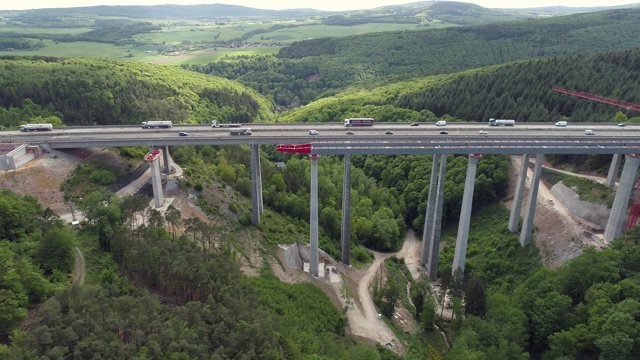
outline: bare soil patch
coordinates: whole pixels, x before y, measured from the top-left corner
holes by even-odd
[[[74,169],[77,164],[81,162],[92,154],[91,150],[85,149],[73,152],[53,151],[49,154],[44,154],[39,158],[33,160],[22,167],[14,171],[4,171],[3,176],[0,176],[0,187],[7,189],[22,195],[30,195],[36,197],[44,208],[49,208],[59,216],[70,211],[69,207],[64,201],[63,195],[60,191],[60,186],[68,174]],[[84,158],[76,155],[86,156]]]

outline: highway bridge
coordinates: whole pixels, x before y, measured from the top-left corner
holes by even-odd
[[[535,156],[536,160],[520,236],[520,245],[525,246],[530,243],[543,158],[543,154],[613,154],[607,183],[612,187],[615,183],[622,155],[626,158],[604,237],[606,243],[621,235],[624,229],[628,201],[631,195],[640,163],[640,125],[629,124],[625,126],[608,123],[571,123],[564,127],[557,127],[552,123],[518,123],[513,127],[490,126],[486,123],[449,123],[445,126],[437,126],[433,123],[408,124],[404,123],[378,123],[369,127],[345,127],[343,123],[303,123],[249,124],[243,125],[252,129],[252,135],[232,135],[229,128],[213,128],[209,125],[177,125],[169,129],[143,129],[139,126],[59,127],[52,131],[34,132],[0,131],[0,142],[10,142],[38,144],[46,150],[72,148],[103,147],[147,146],[151,149],[163,149],[164,157],[156,151],[146,157],[152,167],[152,180],[156,207],[162,206],[163,199],[158,161],[162,156],[167,170],[168,146],[199,145],[249,145],[251,152],[253,223],[258,223],[263,209],[259,146],[282,144],[311,144],[310,154],[311,166],[311,255],[310,272],[316,276],[318,271],[317,227],[317,155],[345,155],[345,185],[343,189],[342,261],[349,265],[350,183],[350,157],[354,154],[430,154],[434,155],[423,240],[422,262],[431,278],[436,279],[442,205],[447,154],[468,155],[469,159],[453,265],[453,269],[464,269],[476,167],[483,154],[507,154],[524,156],[522,169],[527,169],[530,156]],[[526,175],[526,171],[520,171],[509,222],[509,230],[514,233],[518,231]]]
[[[470,153],[503,154],[541,153],[546,154],[618,154],[631,153],[640,149],[640,125],[619,126],[615,124],[577,123],[564,127],[555,127],[553,123],[519,123],[512,127],[493,127],[483,123],[449,123],[445,126],[436,126],[432,123],[420,123],[419,127],[403,123],[378,123],[371,127],[345,127],[342,123],[288,124],[246,124],[252,129],[253,135],[231,135],[228,128],[212,128],[208,125],[177,125],[170,129],[143,129],[139,126],[60,127],[48,132],[32,132],[6,131],[0,132],[0,138],[4,141],[39,143],[45,148],[53,149],[95,147],[147,146],[153,147],[191,145],[227,145],[238,144],[257,145],[286,143],[290,144],[313,143],[312,154],[466,154]],[[593,130],[595,135],[585,135],[585,129]],[[319,135],[309,135],[309,130],[317,130]],[[189,136],[179,136],[179,132],[187,132]],[[347,130],[354,134],[347,136]]]

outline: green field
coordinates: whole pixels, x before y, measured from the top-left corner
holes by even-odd
[[[189,58],[177,57],[175,59],[167,61],[164,57],[156,57],[150,62],[160,63],[178,66],[188,64],[207,64],[221,59],[225,57],[232,57],[246,55],[252,56],[255,55],[268,55],[277,53],[280,47],[258,47],[254,48],[217,48],[217,50],[207,49],[200,50],[188,53]]]
[[[354,26],[331,26],[318,24],[281,29],[256,35],[248,39],[249,42],[272,43],[274,42],[285,43],[324,37],[339,37],[370,33],[394,31],[405,30],[420,30],[425,29],[451,27],[441,22],[429,22],[429,26],[425,25],[409,24],[379,23],[366,24]]]
[[[90,42],[57,42],[50,40],[42,40],[46,46],[36,51],[22,51],[0,52],[0,55],[17,55],[32,56],[36,55],[62,57],[89,57],[100,58],[123,59],[129,58],[138,60],[142,57],[149,57],[149,54],[145,52],[151,48],[142,46],[134,47],[133,45],[121,46],[116,46],[111,44]]]
[[[67,34],[76,35],[87,32],[94,29],[88,28],[28,28],[12,27],[5,25],[7,24],[0,23],[0,32],[12,32],[24,34],[40,34],[38,33],[47,34]]]
[[[158,44],[177,45],[187,42],[196,43],[211,43],[214,41],[229,41],[240,38],[250,31],[262,30],[266,30],[276,25],[293,26],[293,25],[316,24],[316,21],[310,20],[308,21],[293,21],[271,22],[241,22],[222,25],[207,23],[203,23],[175,26],[163,26],[162,30],[157,32],[135,35],[134,39],[141,42],[150,42]],[[259,35],[248,41],[268,43],[264,41],[259,41],[260,37]],[[301,40],[304,38],[300,37],[296,40]]]

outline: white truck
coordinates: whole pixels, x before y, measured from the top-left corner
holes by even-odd
[[[216,120],[212,120],[211,125],[212,128],[232,128],[241,127],[241,124],[239,123],[220,123]]]
[[[20,127],[20,131],[24,132],[41,131],[52,131],[53,129],[53,125],[49,123],[43,123],[41,124],[31,124],[21,125]]]
[[[250,128],[233,128],[235,129],[230,129],[230,134],[233,135],[251,135],[252,133],[252,132]]]
[[[142,127],[143,129],[164,128],[172,128],[172,121],[148,121],[146,122],[142,122]]]
[[[509,119],[498,119],[492,118],[490,119],[489,120],[489,125],[492,126],[514,126],[515,124],[515,120]]]

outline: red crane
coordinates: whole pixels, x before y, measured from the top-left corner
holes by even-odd
[[[553,87],[552,90],[559,92],[578,97],[580,97],[595,101],[601,102],[616,106],[625,108],[629,110],[632,110],[640,112],[640,105],[609,98],[604,97],[597,95],[577,91],[569,90],[563,88],[557,87]]]
[[[552,90],[559,92],[578,97],[580,97],[595,101],[601,102],[620,107],[640,112],[640,105],[604,97],[597,95],[576,91],[566,89],[558,87],[553,87]],[[629,211],[626,225],[626,229],[630,229],[637,224],[640,213],[640,179],[635,186],[633,199],[633,203]]]

